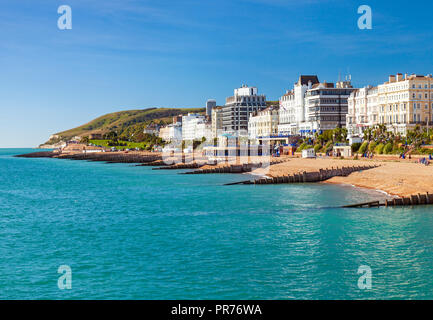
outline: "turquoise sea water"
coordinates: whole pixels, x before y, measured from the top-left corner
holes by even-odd
[[[0,299],[320,299],[433,298],[433,207],[394,209],[338,209],[338,205],[379,198],[377,193],[365,193],[350,187],[317,185],[222,186],[223,183],[245,180],[245,175],[180,175],[173,171],[153,171],[149,168],[130,165],[65,160],[13,158],[11,155],[33,151],[20,149],[0,149]],[[59,290],[57,269],[60,265],[69,265],[72,270],[72,290]],[[372,290],[359,290],[357,269],[363,264],[372,268]]]

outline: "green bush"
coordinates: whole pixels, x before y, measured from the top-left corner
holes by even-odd
[[[384,145],[381,143],[377,145],[375,149],[375,153],[378,154],[383,154],[384,149]]]
[[[303,143],[299,146],[298,151],[301,151],[307,149],[313,148],[313,146],[311,145],[305,144],[307,143]]]
[[[322,145],[318,144],[317,143],[314,147],[315,152],[317,153],[322,149]]]
[[[377,143],[373,141],[374,142],[370,142],[368,149],[370,152],[374,152],[377,145]]]
[[[368,142],[366,141],[364,142],[363,142],[358,151],[359,153],[364,154],[366,151],[368,146]]]
[[[298,149],[298,151],[302,151],[307,145],[306,143],[301,143]]]
[[[389,154],[392,153],[393,148],[393,144],[389,142],[389,143],[386,144],[383,150],[384,155],[385,154]]]

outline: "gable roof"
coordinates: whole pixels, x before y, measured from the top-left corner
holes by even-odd
[[[311,81],[313,85],[314,84],[320,83],[319,82],[317,75],[302,75],[299,77],[298,84],[299,85],[308,85],[309,81]]]

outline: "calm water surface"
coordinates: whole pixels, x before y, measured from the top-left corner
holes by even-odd
[[[338,209],[339,205],[380,198],[380,194],[362,192],[350,187],[327,185],[221,186],[225,183],[246,179],[240,175],[179,175],[177,171],[153,171],[149,168],[130,165],[50,159],[15,159],[11,155],[33,151],[29,149],[0,149],[0,299],[316,299],[364,299],[387,298],[422,299],[433,298],[433,207],[389,209]],[[361,264],[370,266],[373,272],[372,289],[364,291],[358,288],[358,268]],[[69,265],[72,269],[72,290],[59,290],[57,285],[59,265]]]

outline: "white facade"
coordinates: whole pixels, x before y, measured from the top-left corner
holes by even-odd
[[[206,122],[206,117],[201,115],[195,114],[190,114],[182,117],[182,140],[190,140],[188,141],[197,140],[201,140],[204,136],[208,140],[212,139],[212,128],[210,123]]]
[[[365,128],[380,124],[386,125],[387,129],[397,134],[406,135],[408,129],[413,129],[416,125],[425,126],[430,126],[433,121],[433,77],[430,75],[425,76],[421,75],[404,75],[400,73],[399,74],[390,76],[388,81],[375,87],[368,89],[363,88],[352,94],[349,99],[349,115],[347,119],[348,132],[350,136],[362,136]]]
[[[341,128],[346,126],[346,116],[348,112],[348,99],[351,93],[355,90],[352,86],[350,81],[340,81],[335,85],[332,83],[320,83],[315,85],[310,89],[308,89],[305,98],[305,108],[306,112],[304,122],[299,123],[300,134],[307,136],[328,130],[332,130],[336,128]]]
[[[206,141],[211,141],[213,137],[212,132],[212,124],[209,122],[204,121],[204,122],[198,122],[195,131],[195,139],[193,140],[201,140],[205,137]]]
[[[346,127],[348,131],[348,136],[350,140],[353,137],[363,137],[365,129],[373,126],[378,123],[378,88],[376,87],[367,86],[351,93],[348,99],[348,113],[346,117]]]
[[[281,135],[295,135],[299,134],[300,128],[300,124],[305,121],[306,117],[305,102],[305,96],[307,91],[312,88],[313,85],[319,83],[317,76],[309,76],[301,75],[291,91],[287,91],[280,99],[280,123],[278,127],[278,133]]]
[[[274,136],[278,134],[279,115],[278,108],[270,107],[252,114],[249,119],[248,126],[248,131],[249,139],[253,141],[257,141],[260,137],[265,137]]]
[[[222,131],[223,127],[222,116],[222,108],[220,107],[214,107],[212,110],[211,118],[212,128],[212,138],[217,138],[218,134]]]
[[[182,123],[177,123],[173,124],[170,124],[160,129],[159,136],[161,138],[167,142],[177,141],[181,141],[182,139]]]

